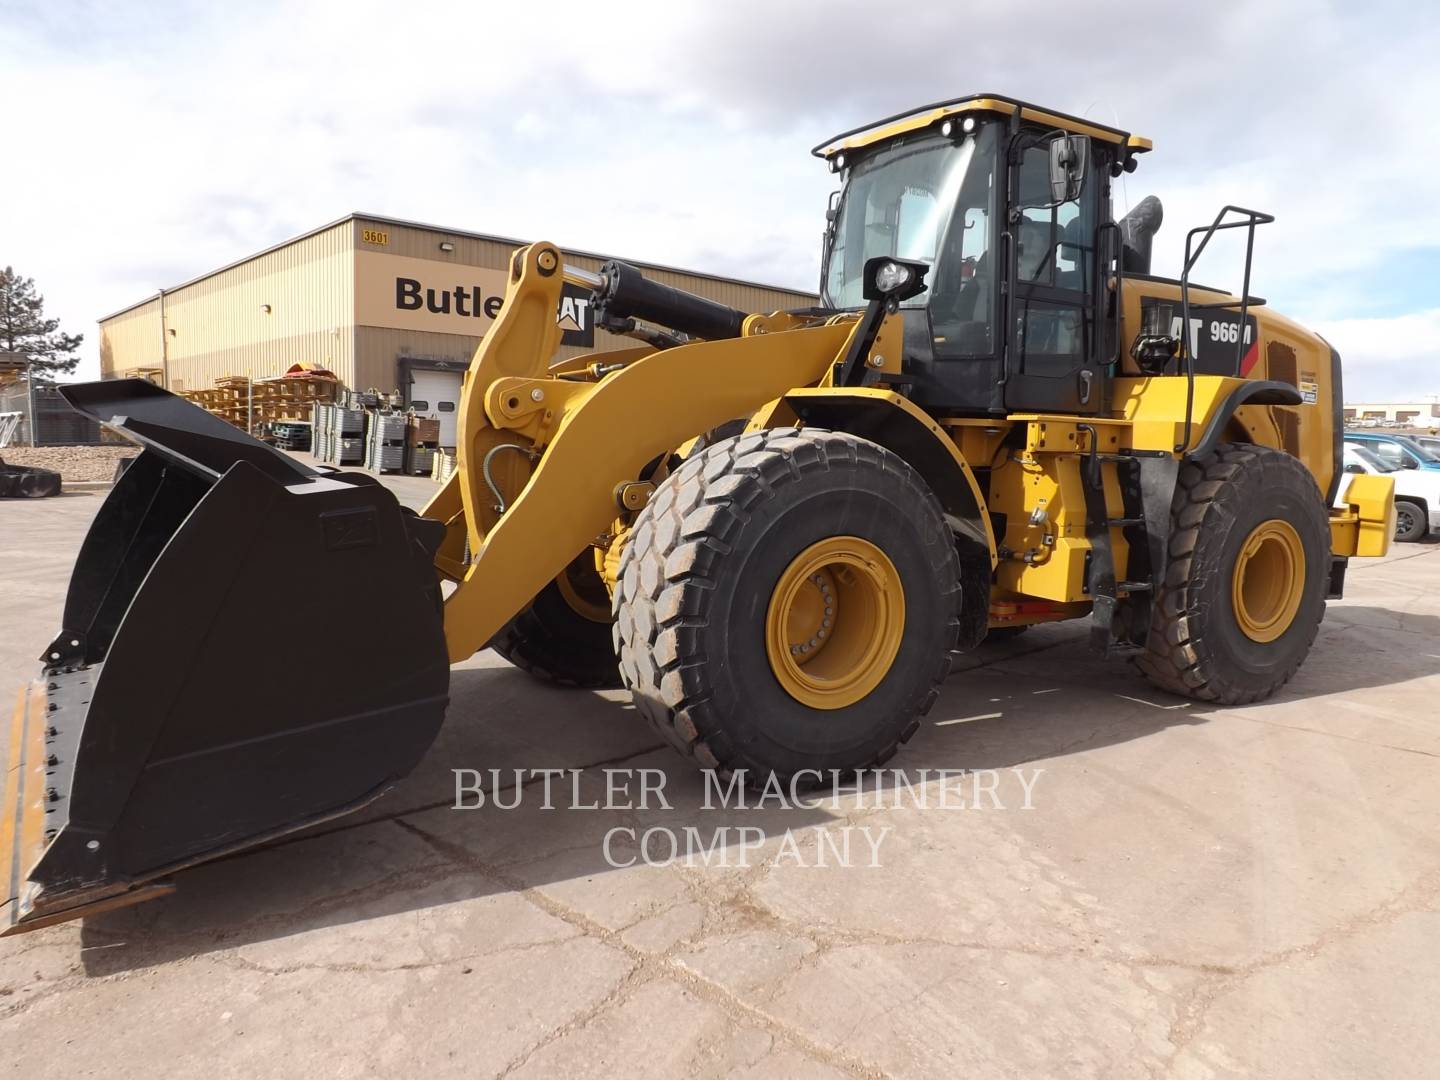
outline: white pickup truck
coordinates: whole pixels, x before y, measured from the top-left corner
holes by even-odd
[[[1363,473],[1392,476],[1395,482],[1395,504],[1397,519],[1395,541],[1418,542],[1440,531],[1440,471],[1402,468],[1384,461],[1369,450],[1347,441],[1344,450],[1344,471],[1348,474]],[[1342,482],[1336,504],[1342,506],[1346,485]]]

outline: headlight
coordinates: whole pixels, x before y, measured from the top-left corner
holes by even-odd
[[[905,260],[888,256],[876,256],[866,261],[863,273],[863,295],[866,300],[882,299],[892,304],[898,304],[924,291],[929,266],[923,262]]]
[[[875,287],[878,292],[887,294],[898,291],[906,286],[914,279],[915,273],[912,268],[892,261],[886,261],[877,270],[875,276]]]

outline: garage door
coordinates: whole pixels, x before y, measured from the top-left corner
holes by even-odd
[[[454,448],[456,444],[457,420],[462,377],[460,372],[429,371],[416,369],[412,370],[411,407],[417,415],[439,419],[439,442],[442,447]]]

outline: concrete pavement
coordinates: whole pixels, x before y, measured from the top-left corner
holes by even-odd
[[[287,843],[183,873],[171,898],[0,942],[0,1045],[15,1076],[198,1076],[896,1076],[1434,1076],[1440,1041],[1433,1019],[1440,969],[1440,546],[1404,545],[1385,561],[1352,563],[1347,600],[1332,604],[1309,663],[1276,700],[1240,710],[1207,708],[1155,692],[1126,666],[1086,655],[1081,628],[1049,626],[967,658],[892,773],[803,806],[731,807],[655,739],[619,693],[566,692],[538,684],[487,652],[456,668],[446,729],[415,775],[365,813]],[[0,587],[7,627],[0,639],[0,689],[13,693],[56,628],[70,565],[99,495],[0,505]],[[515,807],[455,810],[455,769],[504,770],[487,791]],[[554,777],[548,809],[541,770],[581,770]],[[698,838],[710,863],[682,857]]]

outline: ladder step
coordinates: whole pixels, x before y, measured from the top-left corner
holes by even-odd
[[[1106,527],[1119,528],[1126,528],[1139,526],[1144,524],[1144,518],[1119,518],[1106,520],[1104,523]]]
[[[1122,581],[1116,583],[1116,587],[1117,591],[1123,591],[1131,593],[1144,592],[1150,592],[1153,585],[1149,582],[1136,582]]]

